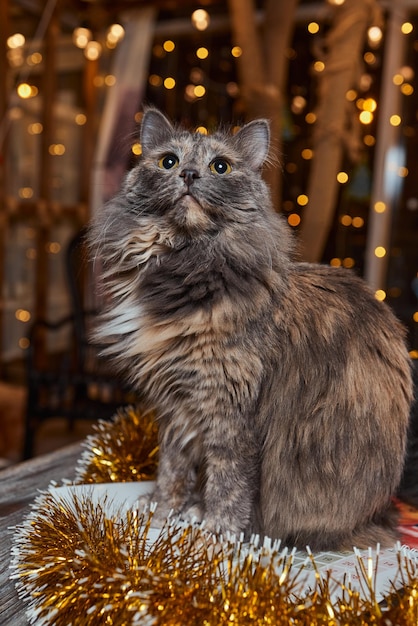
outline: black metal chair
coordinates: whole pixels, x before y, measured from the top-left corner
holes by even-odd
[[[94,345],[89,338],[89,330],[94,324],[97,316],[95,310],[85,310],[84,299],[86,279],[86,256],[84,248],[85,231],[83,228],[71,241],[66,252],[66,271],[72,311],[70,315],[56,322],[45,320],[35,320],[30,333],[30,345],[27,351],[27,402],[23,448],[23,457],[27,459],[33,456],[36,432],[44,421],[53,417],[65,417],[70,431],[73,427],[76,420],[110,419],[119,407],[136,402],[138,398],[131,389],[112,372],[106,360],[100,356],[100,346]],[[40,340],[44,346],[52,346],[40,365],[37,350]],[[57,350],[53,343],[56,337],[65,335],[66,350]]]

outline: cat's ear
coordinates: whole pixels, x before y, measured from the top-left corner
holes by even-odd
[[[270,140],[270,129],[269,122],[264,119],[259,119],[250,122],[242,127],[232,138],[237,149],[247,157],[248,164],[252,169],[256,170],[260,169],[267,158],[269,150]]]
[[[150,108],[145,111],[142,119],[140,135],[140,140],[142,148],[142,152],[145,154],[150,149],[154,148],[163,143],[172,137],[173,127],[168,119],[157,109],[153,108]]]

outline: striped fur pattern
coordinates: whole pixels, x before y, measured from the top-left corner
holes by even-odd
[[[141,129],[142,155],[137,166],[129,172],[118,195],[99,212],[91,226],[91,255],[100,262],[108,307],[96,336],[119,368],[123,370],[157,412],[160,420],[160,471],[154,496],[162,517],[171,509],[184,516],[201,515],[210,531],[259,532],[298,546],[325,549],[392,543],[396,538],[389,502],[400,481],[404,459],[411,390],[410,364],[401,326],[385,304],[377,301],[364,283],[347,270],[296,262],[287,225],[272,209],[268,188],[261,178],[261,168],[268,157],[269,127],[265,120],[252,121],[234,135],[221,131],[205,136],[175,127],[158,111],[152,108],[145,112]]]

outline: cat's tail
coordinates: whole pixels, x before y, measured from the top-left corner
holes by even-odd
[[[413,367],[414,395],[414,402],[411,409],[410,422],[408,437],[407,453],[403,475],[400,486],[398,490],[398,498],[418,508],[418,360],[413,360]]]
[[[352,549],[355,547],[360,549],[373,548],[378,544],[383,548],[393,548],[400,539],[399,533],[397,529],[398,514],[394,508],[389,511],[386,519],[381,523],[372,522],[362,527],[354,529],[348,543],[352,545],[347,545],[344,549]]]

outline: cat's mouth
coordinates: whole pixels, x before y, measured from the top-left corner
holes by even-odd
[[[180,197],[180,202],[185,202],[186,205],[189,206],[197,205],[198,207],[202,208],[199,202],[193,194],[188,190],[183,193]]]
[[[194,195],[188,191],[183,193],[175,203],[173,216],[176,223],[183,227],[197,229],[207,229],[212,223],[209,217],[199,202]]]

